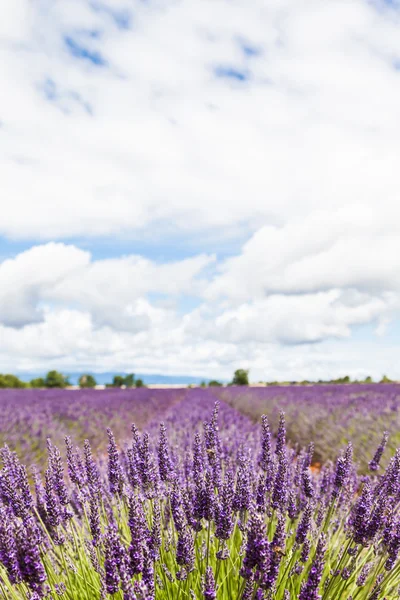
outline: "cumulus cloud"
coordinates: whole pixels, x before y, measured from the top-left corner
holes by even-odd
[[[46,309],[75,307],[90,314],[96,326],[108,326],[116,330],[139,330],[148,328],[152,320],[157,321],[157,310],[148,303],[146,296],[151,293],[174,298],[200,289],[201,279],[196,279],[203,269],[213,261],[213,257],[203,255],[163,264],[156,264],[140,256],[127,256],[116,259],[92,260],[90,254],[74,246],[61,243],[50,243],[34,247],[0,264],[0,280],[7,283],[0,291],[0,322],[7,326],[19,327],[44,320]]]
[[[393,3],[363,0],[322,2],[297,0],[245,1],[189,0],[183,3],[72,0],[63,2],[17,0],[0,5],[0,131],[4,143],[0,155],[2,190],[0,236],[9,241],[24,240],[33,247],[0,263],[0,362],[21,368],[49,364],[126,369],[228,375],[234,366],[251,366],[260,377],[267,369],[286,379],[285,368],[296,376],[325,376],[342,368],[345,347],[358,349],[353,335],[357,328],[367,327],[371,341],[376,334],[388,358],[387,332],[399,316],[400,186],[398,164],[400,81],[400,14]],[[100,259],[84,249],[86,240],[117,239],[162,243],[180,241],[178,258],[168,261],[146,257],[146,250]],[[217,238],[230,239],[229,257],[214,254]],[[358,373],[363,368],[358,359],[348,359]],[[372,364],[374,353],[366,348],[367,359]]]
[[[81,0],[33,5],[26,0],[20,0],[2,9],[1,65],[0,76],[5,91],[0,100],[3,137],[7,150],[3,155],[2,195],[13,200],[3,207],[0,231],[8,237],[53,239],[74,236],[98,236],[145,229],[161,222],[174,223],[176,231],[223,227],[229,229],[245,223],[251,231],[262,225],[281,225],[323,206],[334,209],[367,204],[374,214],[392,208],[400,187],[396,172],[399,129],[397,111],[400,98],[398,13],[363,0],[348,2],[336,0],[323,7],[319,2],[253,2],[251,7],[244,2],[215,1],[175,3],[87,3]]]

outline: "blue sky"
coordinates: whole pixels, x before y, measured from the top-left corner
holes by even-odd
[[[398,165],[400,84],[400,14],[397,2],[360,0],[331,2],[212,0],[179,2],[128,0],[43,0],[39,3],[17,0],[0,7],[0,167],[2,175],[0,238],[0,371],[40,372],[52,367],[67,371],[129,371],[228,378],[236,367],[250,368],[252,379],[317,379],[342,375],[379,377],[384,373],[400,378],[396,356],[400,338],[400,214]]]

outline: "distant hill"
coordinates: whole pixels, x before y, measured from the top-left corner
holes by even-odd
[[[204,380],[207,384],[210,380],[209,378],[205,378],[181,375],[173,376],[158,374],[145,374],[135,373],[135,379],[142,379],[145,384],[199,384]],[[129,373],[119,372],[108,372],[96,373],[92,371],[91,373],[95,378],[98,384],[102,384],[111,383],[114,375],[126,375]],[[34,378],[40,377],[44,377],[46,373],[40,372],[20,372],[16,374],[24,381],[29,381]],[[84,373],[78,372],[70,373],[62,371],[64,375],[68,375],[69,381],[74,385],[78,384],[79,377]]]

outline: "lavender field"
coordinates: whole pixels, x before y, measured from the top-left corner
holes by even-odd
[[[13,600],[46,598],[70,600],[112,598],[120,600],[151,599],[206,599],[349,600],[398,599],[400,590],[400,518],[400,452],[396,450],[398,431],[398,386],[348,386],[166,390],[107,390],[103,391],[5,390],[0,393],[1,476],[0,480],[0,597]]]

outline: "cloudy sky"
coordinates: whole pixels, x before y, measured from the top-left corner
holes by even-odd
[[[0,371],[40,371],[56,368],[66,371],[129,371],[228,378],[236,367],[250,367],[252,380],[382,375],[400,378],[400,40],[400,6],[393,0],[143,0],[16,0],[0,3]]]

